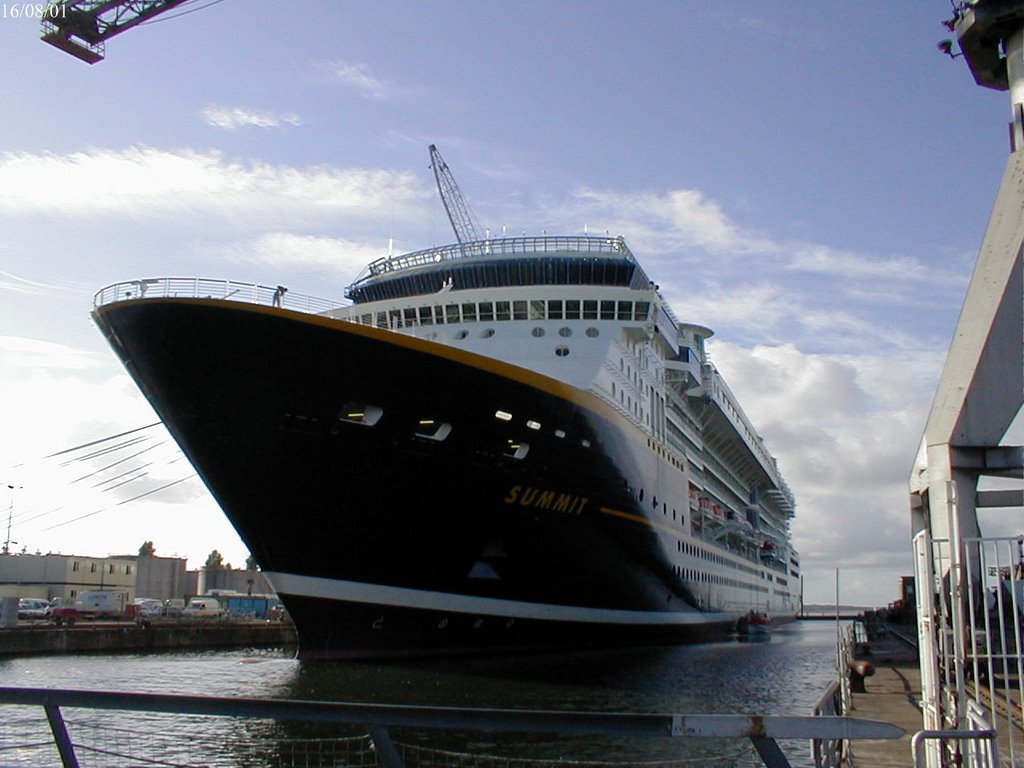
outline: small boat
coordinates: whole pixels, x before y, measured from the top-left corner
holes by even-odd
[[[770,617],[766,612],[751,610],[743,615],[737,620],[736,629],[739,634],[754,635],[761,635],[770,633],[772,630],[772,622]]]

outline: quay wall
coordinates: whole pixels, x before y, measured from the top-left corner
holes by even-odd
[[[236,647],[291,647],[298,644],[294,626],[285,622],[229,621],[196,622],[145,625],[123,622],[67,627],[37,625],[6,629],[0,629],[0,657],[51,654],[166,651],[173,650]]]

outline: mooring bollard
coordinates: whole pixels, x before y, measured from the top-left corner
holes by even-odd
[[[850,660],[847,664],[849,673],[850,691],[857,693],[862,693],[866,692],[865,683],[865,678],[875,674],[875,669],[872,663],[866,660]]]

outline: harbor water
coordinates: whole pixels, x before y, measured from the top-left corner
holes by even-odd
[[[835,675],[836,625],[827,621],[804,621],[779,627],[770,635],[753,640],[742,638],[682,646],[393,663],[299,662],[283,650],[244,649],[197,652],[26,657],[0,660],[0,686],[88,689],[158,693],[439,706],[681,714],[718,713],[809,715]],[[65,713],[74,742],[88,742],[90,729],[95,732],[96,756],[80,754],[82,766],[133,764],[245,766],[359,765],[365,757],[339,758],[339,744],[349,744],[356,753],[361,730],[349,727],[172,715],[74,710]],[[391,736],[401,744],[449,756],[443,764],[522,765],[521,760],[581,762],[760,765],[749,741],[709,739],[616,739],[610,737],[428,732],[395,729]],[[59,765],[53,745],[30,746],[50,739],[40,708],[6,707],[0,717],[0,765]],[[781,745],[794,766],[813,766],[806,740]],[[105,753],[123,753],[130,750],[133,759],[121,764]],[[459,762],[480,755],[490,756],[491,763]],[[313,749],[331,753],[322,759],[308,753]]]

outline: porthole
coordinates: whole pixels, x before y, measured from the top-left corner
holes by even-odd
[[[495,418],[502,421],[511,421],[512,417],[510,413],[500,410],[495,412]]]
[[[338,415],[338,420],[341,421],[369,426],[375,425],[380,419],[383,414],[383,409],[377,406],[353,402],[349,402],[344,404]]]
[[[545,336],[545,329],[542,327],[534,327],[531,332],[534,337],[539,338]]]
[[[517,460],[521,460],[525,458],[529,451],[530,445],[525,442],[510,439],[506,441],[506,447],[504,452],[504,456]]]
[[[451,434],[452,426],[450,423],[431,419],[422,419],[418,421],[415,433],[417,437],[438,442],[444,441]]]
[[[599,330],[594,327],[588,327],[585,332],[587,337],[594,338],[599,336]]]
[[[558,438],[564,438],[566,437],[566,433],[565,431],[560,429],[556,429],[553,434]]]
[[[465,339],[468,335],[468,331],[464,329],[457,332],[454,337],[457,340],[461,340]]]
[[[495,332],[493,328],[488,328],[480,333],[481,338],[490,338],[494,336]]]
[[[542,425],[538,422],[534,420],[529,420],[525,423],[527,427],[533,430],[540,430]]]
[[[568,327],[563,327],[559,329],[559,335],[563,337],[570,337],[572,334],[572,329]]]
[[[569,348],[564,345],[559,345],[555,350],[555,355],[560,357],[564,357],[569,355]]]

